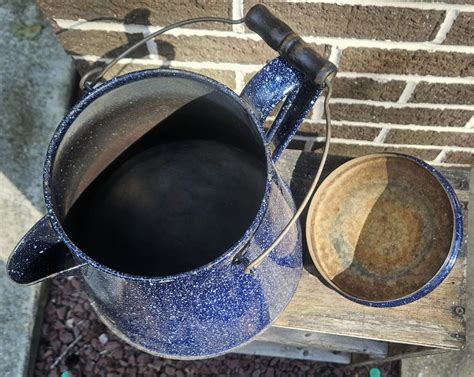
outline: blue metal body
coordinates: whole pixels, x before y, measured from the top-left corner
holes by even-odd
[[[44,193],[48,213],[21,241],[9,262],[9,274],[16,282],[31,283],[74,269],[80,271],[94,308],[105,323],[120,337],[146,352],[166,357],[187,359],[209,357],[221,354],[250,341],[274,321],[290,301],[297,287],[302,271],[302,252],[300,225],[294,227],[263,263],[250,274],[244,274],[245,265],[265,250],[293,216],[295,209],[290,192],[273,166],[321,92],[280,57],[266,65],[250,82],[239,96],[223,85],[203,76],[176,70],[148,70],[131,73],[111,80],[94,89],[83,98],[62,121],[52,139],[47,155],[44,173]],[[144,277],[129,275],[111,269],[94,261],[72,243],[62,227],[52,202],[51,174],[58,149],[65,134],[81,112],[104,94],[127,84],[161,76],[172,77],[185,76],[208,84],[230,96],[237,106],[244,108],[259,133],[267,151],[267,176],[266,191],[256,218],[238,242],[214,261],[193,271],[165,277]],[[272,110],[285,98],[285,103],[268,133],[264,132],[263,123]],[[55,262],[53,258],[62,258],[71,251],[76,265]],[[41,272],[26,277],[24,264],[35,264]]]

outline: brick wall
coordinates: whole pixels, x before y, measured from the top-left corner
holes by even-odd
[[[474,0],[448,0],[444,3],[425,1],[383,1],[372,0],[294,1],[263,1],[269,8],[289,24],[320,52],[340,67],[335,84],[332,108],[334,127],[331,153],[355,156],[382,151],[395,151],[411,154],[439,165],[468,165],[474,163]],[[169,23],[186,18],[208,15],[239,18],[258,0],[195,0],[191,1],[141,0],[38,0],[41,10],[51,19],[59,41],[74,58],[80,74],[111,59],[143,35]],[[277,56],[257,36],[241,25],[200,24],[170,32],[140,49],[113,70],[112,75],[145,68],[167,66],[194,71],[213,77],[238,91],[267,60]],[[322,100],[303,125],[292,147],[315,151],[323,138]]]

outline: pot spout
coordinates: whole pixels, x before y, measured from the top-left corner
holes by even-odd
[[[50,222],[48,216],[45,216],[37,222],[19,242],[11,254],[7,264],[7,272],[10,279],[17,283],[27,285],[34,284],[63,273],[69,272],[83,266],[83,264],[77,264],[73,258],[66,245],[59,239]]]

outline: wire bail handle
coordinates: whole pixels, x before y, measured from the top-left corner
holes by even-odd
[[[264,250],[259,256],[249,263],[247,265],[244,270],[244,273],[248,274],[252,272],[255,268],[259,266],[271,252],[284,238],[301,215],[312,197],[319,182],[328,155],[331,136],[331,119],[329,106],[329,102],[332,95],[332,84],[330,80],[324,83],[326,94],[324,102],[324,109],[326,124],[326,135],[324,147],[320,163],[318,169],[311,185],[305,197],[295,213],[281,232],[277,238],[273,241],[271,245]]]
[[[244,23],[252,30],[261,36],[263,40],[289,62],[293,66],[304,73],[316,86],[327,90],[324,102],[324,110],[326,122],[326,138],[320,164],[308,192],[296,212],[272,244],[244,268],[244,272],[248,274],[262,263],[270,253],[283,239],[301,215],[313,195],[321,176],[328,154],[331,135],[331,120],[329,104],[332,93],[332,80],[337,72],[337,67],[315,51],[285,23],[276,17],[263,5],[257,4],[248,11],[245,17],[237,20],[218,17],[202,17],[184,20],[169,25],[157,31],[147,35],[116,57],[104,67],[95,68],[86,73],[80,81],[79,85],[82,90],[92,90],[109,70],[120,60],[148,41],[175,28],[195,23],[206,22],[218,22],[230,24],[237,24]],[[88,81],[91,76],[95,76],[92,80]],[[236,260],[240,261],[241,254]]]
[[[234,20],[220,17],[202,17],[184,20],[169,25],[157,31],[147,35],[116,57],[103,68],[95,68],[85,74],[79,84],[81,89],[86,89],[91,90],[117,62],[150,40],[173,29],[190,24],[204,22],[217,22],[231,24],[236,24],[245,23],[247,27],[258,34],[270,47],[276,51],[283,57],[293,66],[304,73],[318,87],[322,87],[334,77],[337,71],[337,67],[331,62],[320,55],[285,23],[276,17],[263,4],[257,4],[248,11],[244,18]],[[87,81],[92,75],[96,75],[92,81]]]
[[[173,29],[191,24],[205,22],[217,22],[231,24],[239,24],[245,22],[245,18],[235,20],[219,17],[201,17],[197,18],[187,19],[169,25],[160,29],[156,32],[150,33],[145,36],[119,55],[102,68],[100,67],[92,69],[85,74],[80,81],[79,85],[82,90],[86,89],[91,90],[103,77],[117,62],[150,40]],[[92,75],[97,75],[91,81],[87,81]]]

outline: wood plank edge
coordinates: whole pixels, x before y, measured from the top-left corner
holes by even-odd
[[[282,344],[297,347],[312,347],[322,349],[326,349],[335,350],[343,352],[354,353],[369,354],[378,357],[383,357],[387,356],[388,350],[388,344],[377,340],[357,338],[357,337],[344,336],[305,330],[272,325],[273,326],[255,340]]]
[[[334,332],[324,331],[324,329],[310,329],[290,326],[280,325],[282,324],[275,325],[275,324],[271,327],[279,327],[283,328],[294,329],[311,332],[355,338],[360,339],[376,341],[387,343],[396,343],[426,347],[437,348],[443,350],[460,350],[464,348],[464,342],[460,340],[454,340],[448,343],[444,342],[443,344],[437,343],[425,343],[416,341],[410,342],[405,342],[398,339],[387,337],[386,338],[365,336],[362,334],[347,333],[343,331],[339,333],[335,334]]]
[[[403,359],[433,355],[445,353],[450,351],[445,349],[433,348],[426,347],[425,349],[416,352],[401,354],[396,355],[387,357],[381,360],[372,359],[366,355],[356,354],[352,354],[351,367],[359,367],[371,365],[383,362],[383,363],[395,361]]]
[[[311,347],[294,347],[275,343],[260,341],[253,341],[253,342],[233,352],[236,353],[272,357],[288,358],[293,359],[305,360],[343,364],[350,364],[351,360],[351,353],[332,351],[324,349],[320,349]]]

